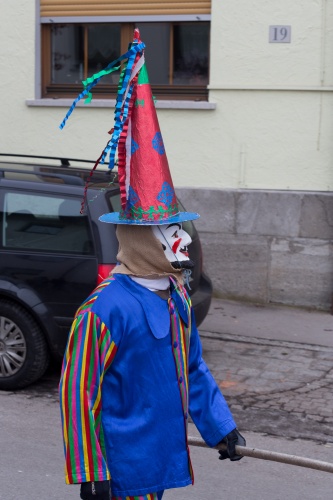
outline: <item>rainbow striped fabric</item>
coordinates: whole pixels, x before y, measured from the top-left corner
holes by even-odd
[[[179,387],[181,395],[183,410],[186,419],[188,415],[188,389],[189,385],[188,378],[188,369],[189,347],[191,325],[186,326],[181,320],[179,314],[177,314],[175,301],[171,296],[168,301],[171,320],[171,330],[172,336],[173,354],[175,361],[177,371]],[[172,278],[175,292],[180,298],[183,304],[190,322],[191,314],[190,309],[191,305],[190,300],[185,291],[185,289],[180,290],[179,285],[178,287]]]
[[[190,343],[191,321],[191,300],[185,288],[177,283],[172,277],[170,277],[172,294],[168,301],[169,309],[171,320],[171,331],[173,352],[178,378],[178,384],[181,396],[185,427],[186,443],[189,465],[190,474],[192,479],[192,485],[194,482],[194,475],[190,457],[190,452],[187,440],[188,399],[189,387],[189,351]],[[176,295],[183,305],[185,314],[187,318],[187,324],[182,320],[175,303],[174,294]]]
[[[112,500],[161,500],[162,498],[163,492],[158,492],[160,493],[153,493],[144,495],[134,496],[118,497],[120,496],[112,496]]]
[[[101,394],[104,375],[116,355],[117,347],[108,328],[93,311],[93,307],[101,291],[115,279],[111,278],[102,282],[81,306],[76,313],[72,326],[64,359],[59,390],[64,442],[65,462],[65,478],[67,484],[106,480],[110,479],[104,443],[103,429],[101,423],[102,411]],[[191,302],[186,290],[171,278],[171,296],[168,301],[171,324],[171,342],[184,418],[185,433],[187,437],[188,400],[189,382],[188,370],[191,323]],[[113,497],[113,500],[160,500],[162,492],[143,495],[120,497]],[[188,443],[186,442],[190,474],[193,482],[193,476]]]
[[[96,315],[91,312],[91,308],[98,296],[100,290],[109,284],[113,278],[102,282],[88,299],[77,311],[71,330],[63,364],[59,390],[64,442],[65,462],[65,478],[67,484],[110,479],[104,447],[103,431],[101,425],[101,388],[104,374],[112,362],[117,350],[109,331]]]

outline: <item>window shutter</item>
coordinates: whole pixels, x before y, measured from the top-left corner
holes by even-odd
[[[155,15],[198,15],[211,14],[211,0],[114,0],[40,0],[40,13],[41,17],[62,17],[107,16]]]

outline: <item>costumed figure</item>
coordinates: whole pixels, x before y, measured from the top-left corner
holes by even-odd
[[[89,500],[161,499],[165,489],[181,487],[194,483],[187,436],[187,423],[190,416],[206,443],[211,447],[223,442],[227,444],[227,451],[220,451],[220,459],[240,460],[234,449],[236,444],[245,445],[225,400],[202,357],[202,350],[189,295],[183,283],[194,264],[189,260],[187,248],[192,240],[181,224],[199,218],[198,214],[179,211],[144,61],[144,46],[137,31],[127,54],[128,63],[123,71],[118,96],[113,134],[100,158],[102,163],[109,152],[111,167],[118,147],[118,174],[121,193],[121,211],[102,215],[99,221],[116,224],[119,243],[118,264],[114,269],[111,276],[102,282],[79,308],[73,322],[64,359],[60,385],[60,399],[64,442],[66,483],[81,483],[81,499]],[[90,85],[100,78],[99,73],[90,82],[84,95],[91,90]]]

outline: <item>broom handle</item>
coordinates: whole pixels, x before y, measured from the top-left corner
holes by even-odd
[[[236,445],[236,450],[237,454],[244,456],[265,460],[277,462],[304,467],[327,472],[333,473],[333,463],[326,462],[288,454],[273,452],[271,451],[253,448]],[[209,448],[201,438],[188,436],[188,444],[201,447]],[[226,449],[226,445],[223,443],[213,447],[213,449],[220,450]]]

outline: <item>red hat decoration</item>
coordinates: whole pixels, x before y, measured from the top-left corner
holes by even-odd
[[[155,107],[144,58],[144,45],[141,41],[139,32],[136,28],[134,32],[134,39],[128,52],[112,63],[104,70],[104,75],[113,70],[119,61],[127,58],[127,64],[121,74],[116,104],[114,124],[111,138],[95,165],[93,171],[99,163],[104,163],[106,156],[110,152],[110,168],[114,167],[116,149],[118,149],[118,177],[121,195],[121,211],[104,214],[99,218],[103,222],[122,224],[140,224],[144,225],[167,224],[196,219],[200,216],[196,213],[180,212],[177,201]],[[86,93],[82,93],[79,97],[90,93],[92,83],[96,84],[103,75],[98,74],[87,80]],[[61,127],[61,129],[76,105],[75,100]]]

